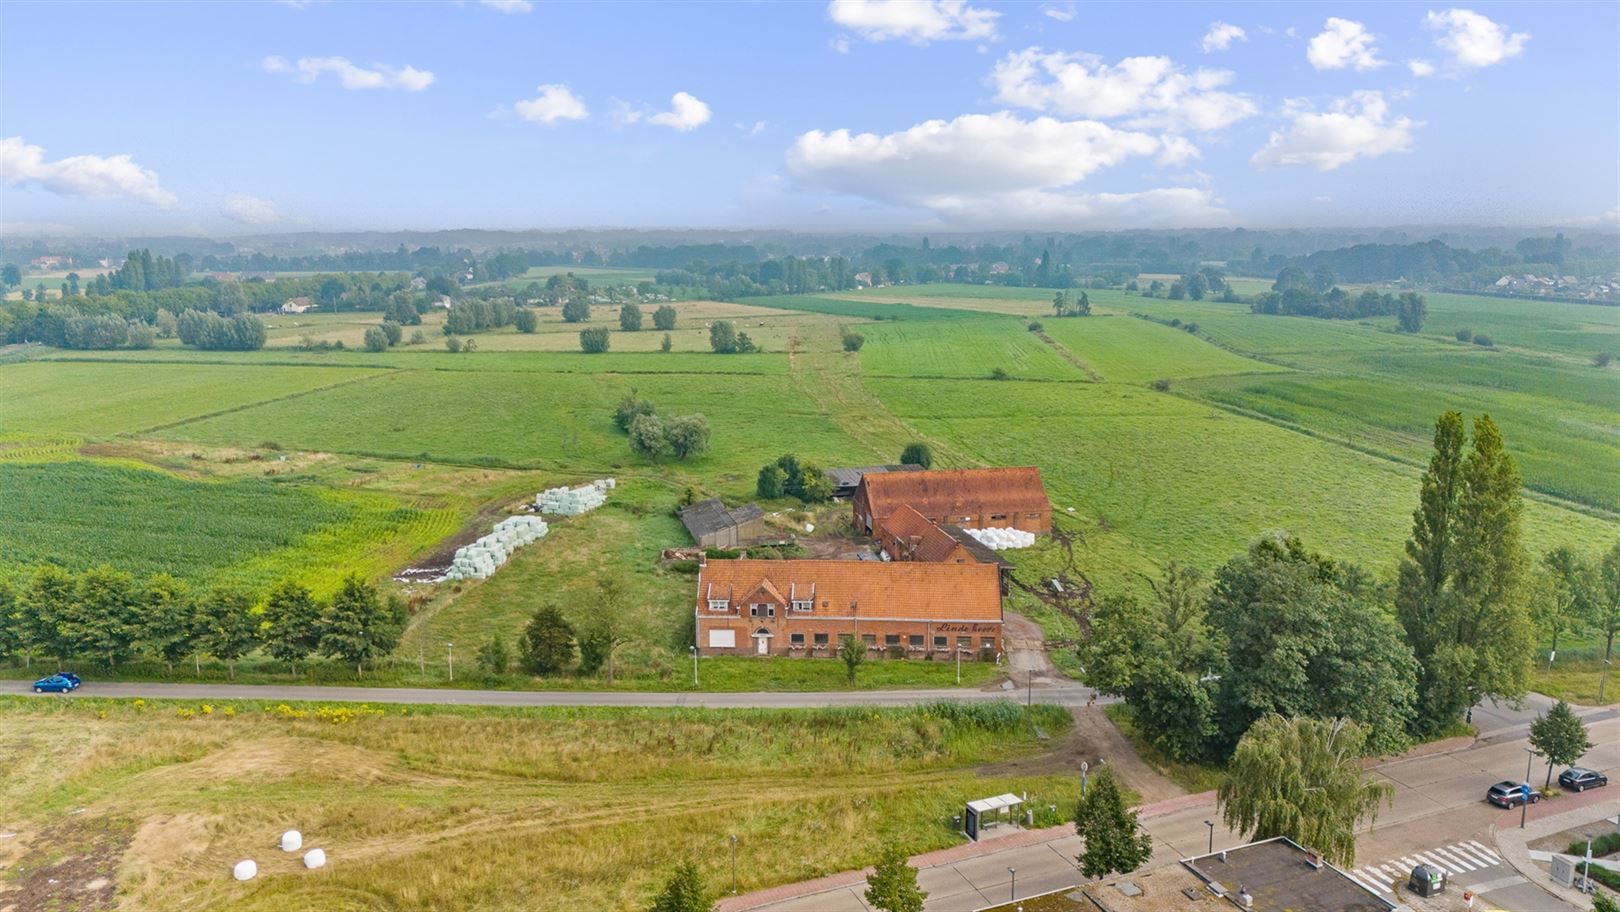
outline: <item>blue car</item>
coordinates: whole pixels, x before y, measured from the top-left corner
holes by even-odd
[[[34,681],[33,689],[35,693],[44,693],[48,692],[65,693],[72,691],[79,686],[81,682],[77,676],[70,673],[59,673]]]

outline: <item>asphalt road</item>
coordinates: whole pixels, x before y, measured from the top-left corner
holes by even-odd
[[[755,708],[812,708],[850,706],[904,706],[939,700],[978,701],[1031,698],[1036,702],[1074,706],[1086,704],[1094,692],[1075,683],[1047,684],[1037,680],[1031,689],[1017,688],[838,691],[828,692],[712,692],[556,691],[504,691],[422,688],[387,688],[299,685],[188,684],[153,682],[104,683],[89,681],[66,697],[89,697],[206,700],[336,701],[345,702],[529,707],[576,706]],[[0,685],[0,694],[32,695],[30,681],[7,681]],[[43,694],[38,699],[59,699],[65,695]],[[1099,698],[1099,704],[1113,701]]]

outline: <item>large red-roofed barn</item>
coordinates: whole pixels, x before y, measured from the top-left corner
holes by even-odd
[[[1041,535],[1051,532],[1051,508],[1038,467],[1030,466],[873,474],[863,476],[852,501],[856,529],[881,537],[882,523],[904,507],[910,507],[932,523],[973,529],[1012,528]]]

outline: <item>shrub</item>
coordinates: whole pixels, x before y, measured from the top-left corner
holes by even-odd
[[[628,432],[630,426],[638,416],[656,414],[656,408],[650,401],[640,398],[634,389],[627,395],[621,399],[615,410],[614,417],[614,422],[620,431]]]
[[[1473,341],[1474,335],[1472,330],[1468,328],[1461,328],[1456,331],[1455,336],[1456,340],[1460,342],[1469,342]]]
[[[1044,325],[1039,321],[1031,321],[1027,326],[1028,331],[1035,333],[1041,333],[1044,329]]]
[[[1620,833],[1607,833],[1591,841],[1591,849],[1594,858],[1601,857],[1616,852],[1620,852]],[[1571,842],[1565,853],[1583,858],[1586,851],[1587,843],[1583,840]]]
[[[581,331],[579,335],[581,352],[590,353],[603,353],[608,351],[610,342],[608,329],[601,327],[593,327]]]
[[[773,500],[783,496],[786,477],[785,473],[778,465],[771,464],[761,467],[758,475],[756,485],[756,496],[765,500]]]
[[[1006,380],[1011,379],[1011,375],[1002,367],[995,367],[989,375],[989,379],[994,380]]]
[[[1593,366],[1600,369],[1608,367],[1613,359],[1613,355],[1608,352],[1601,352],[1593,356],[1592,361]],[[132,346],[133,344],[133,333],[132,335]]]
[[[529,309],[519,309],[514,316],[515,325],[518,331],[524,333],[535,333],[538,326],[538,318],[536,313]]]
[[[738,351],[738,337],[734,326],[730,321],[714,321],[709,327],[711,350],[717,353],[734,353]]]
[[[849,352],[858,352],[864,344],[864,337],[860,334],[846,329],[842,333],[842,343],[844,351]]]
[[[1487,347],[1493,347],[1494,343],[1490,336],[1483,333],[1475,333],[1473,337],[1473,343],[1478,346]]]
[[[1151,382],[1151,388],[1156,391],[1165,392],[1170,390],[1171,386],[1171,381],[1167,379],[1157,379]]]
[[[452,353],[457,353],[461,351],[463,347],[462,341],[459,337],[453,336],[449,336],[446,340],[446,349]]]
[[[423,331],[419,329],[413,332],[408,344],[413,345],[418,345],[426,343],[426,337]]]
[[[922,466],[925,470],[932,467],[932,454],[931,449],[927,444],[919,442],[912,442],[905,447],[900,457],[900,464],[909,464]]]
[[[1192,334],[1196,334],[1199,330],[1199,325],[1195,322],[1188,322],[1184,326],[1185,331]]]
[[[668,569],[672,572],[688,575],[697,575],[699,568],[697,561],[693,560],[677,560],[669,563]]]
[[[376,326],[366,328],[364,335],[364,344],[367,351],[374,352],[382,352],[388,348],[388,338],[381,328]]]
[[[654,311],[653,318],[654,328],[668,332],[676,329],[677,311],[671,306],[666,304],[659,307]]]
[[[587,322],[590,317],[590,306],[588,302],[582,299],[571,299],[562,306],[562,315],[564,322],[573,323]]]
[[[708,559],[722,559],[727,560],[740,558],[742,551],[734,549],[712,548],[707,548],[704,553]]]
[[[401,341],[402,335],[402,328],[400,324],[389,320],[385,320],[380,324],[380,328],[387,338],[387,344],[391,347],[397,345]]]
[[[626,303],[619,308],[619,318],[621,331],[632,332],[641,330],[643,317],[640,307],[634,303]]]
[[[660,346],[660,351],[667,353],[672,350],[672,337],[667,331],[663,336]]]

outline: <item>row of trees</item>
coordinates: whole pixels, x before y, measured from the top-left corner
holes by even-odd
[[[598,580],[594,594],[592,620],[580,631],[553,606],[544,606],[537,610],[525,628],[518,655],[525,671],[547,677],[572,671],[589,676],[605,671],[608,683],[613,683],[616,652],[629,639],[622,620],[627,600],[621,585],[616,579],[605,577]],[[480,651],[481,663],[488,672],[499,674],[508,670],[504,647],[493,641]]]
[[[316,600],[307,588],[295,582],[278,583],[263,600],[240,588],[221,586],[198,592],[168,573],[140,579],[106,566],[75,573],[56,566],[42,566],[18,585],[0,579],[0,657],[21,658],[27,666],[37,657],[51,657],[63,665],[73,658],[113,669],[139,656],[162,663],[167,671],[190,656],[199,666],[204,653],[226,664],[233,678],[235,663],[256,648],[295,667],[313,655],[326,656],[355,666],[357,671],[392,651],[403,629],[405,608],[398,598],[384,599],[373,585],[350,576],[329,601]]]
[[[182,343],[206,350],[248,351],[262,349],[266,342],[267,336],[265,324],[256,314],[239,313],[229,317],[223,317],[211,311],[186,310],[177,315],[176,333]]]
[[[806,503],[821,503],[831,500],[834,492],[834,485],[831,479],[817,467],[800,461],[794,454],[784,454],[775,461],[764,466],[759,471],[756,483],[756,494],[760,499],[772,500],[787,496],[794,497]]]
[[[698,414],[683,416],[661,417],[653,403],[640,397],[633,389],[615,408],[614,421],[616,427],[627,434],[631,450],[653,462],[669,455],[683,461],[701,456],[709,450],[711,430],[705,416]]]
[[[1359,295],[1352,295],[1337,286],[1332,270],[1325,267],[1319,268],[1314,276],[1309,276],[1300,268],[1290,266],[1279,273],[1271,291],[1255,296],[1250,302],[1251,312],[1258,314],[1307,316],[1330,319],[1363,319],[1372,317],[1394,315],[1401,330],[1410,333],[1419,332],[1427,319],[1426,298],[1414,292],[1403,292],[1398,295],[1365,290]]]
[[[471,298],[457,302],[447,313],[442,331],[444,335],[464,335],[512,325],[518,312],[511,300],[507,298],[481,299]]]

